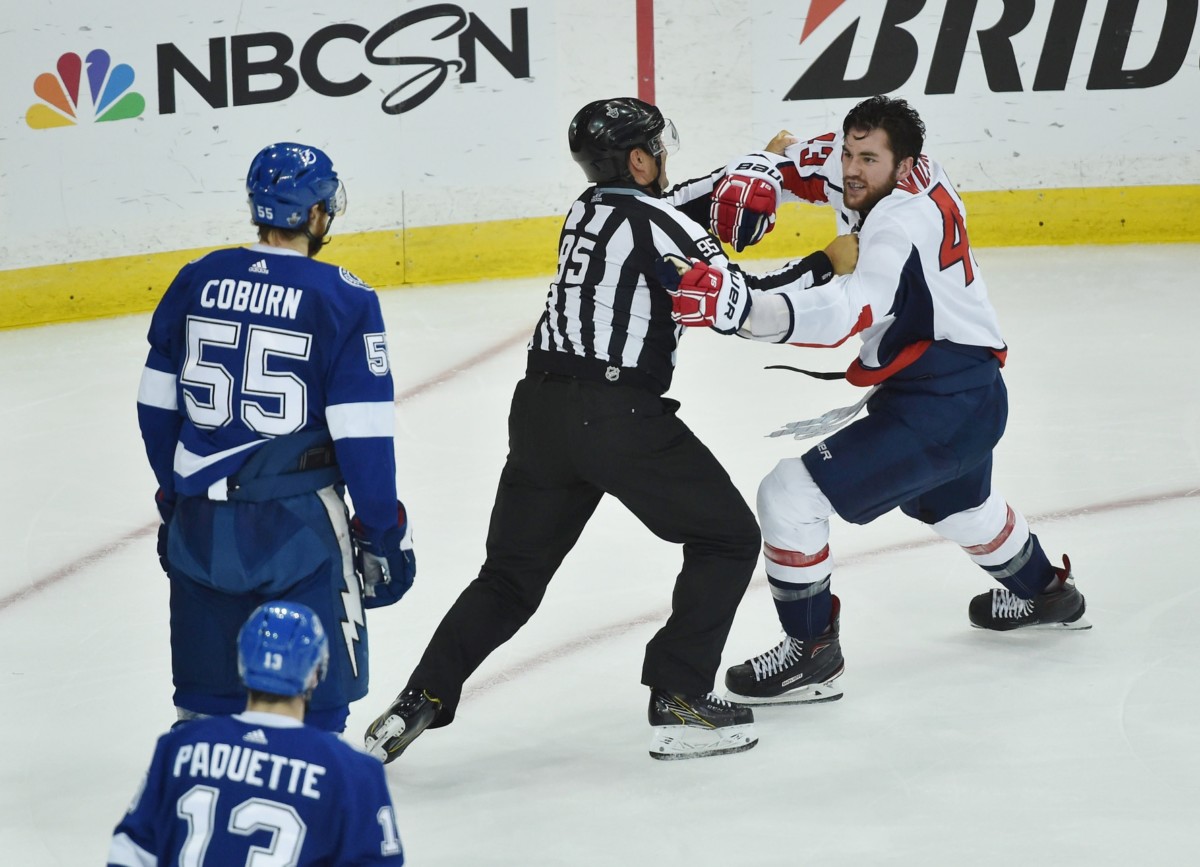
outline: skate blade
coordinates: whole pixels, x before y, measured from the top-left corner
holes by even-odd
[[[1091,623],[1085,616],[1081,616],[1074,621],[1054,625],[1061,629],[1076,630],[1084,630],[1093,628]]]
[[[367,735],[364,741],[365,748],[368,753],[386,764],[390,757],[386,747],[389,742],[404,734],[406,727],[403,718],[394,714],[373,726],[371,734]]]
[[[1092,628],[1092,623],[1083,615],[1075,620],[1068,622],[1057,622],[1037,624],[1033,624],[1005,629],[996,629],[971,623],[972,627],[991,632],[1010,632],[1036,630],[1040,631],[1057,630],[1086,630]]]
[[[823,683],[807,685],[775,696],[745,696],[726,690],[725,699],[733,704],[742,706],[793,705],[836,701],[844,695],[843,690],[829,681]]]
[[[752,723],[743,725],[727,726],[716,729],[707,729],[696,726],[655,726],[649,752],[651,757],[658,760],[679,760],[706,757],[749,750],[757,744],[758,738]]]
[[[1084,630],[1093,628],[1091,623],[1085,616],[1081,616],[1073,621],[1067,622],[1058,622],[1043,624],[1038,624],[1031,628],[1043,630]]]

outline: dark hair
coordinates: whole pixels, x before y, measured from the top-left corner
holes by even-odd
[[[299,229],[286,229],[261,223],[253,223],[257,227],[259,240],[265,243],[272,232],[276,233],[284,239],[289,242],[304,236],[308,225]]]
[[[252,689],[247,689],[248,699],[259,704],[289,704],[295,696],[288,696]]]
[[[925,133],[925,126],[918,114],[904,99],[874,96],[859,103],[847,114],[843,124],[843,133],[848,134],[852,129],[868,131],[881,128],[888,136],[890,147],[898,163],[906,157],[918,158],[922,151]]]

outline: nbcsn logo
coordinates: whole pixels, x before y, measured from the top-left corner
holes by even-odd
[[[56,68],[58,73],[44,72],[35,79],[33,91],[42,102],[31,105],[26,114],[27,125],[35,129],[69,126],[88,121],[98,122],[130,119],[140,116],[145,108],[145,100],[141,94],[130,90],[134,80],[134,70],[127,64],[112,65],[108,51],[97,49],[88,53],[85,61],[73,52],[60,55]],[[85,74],[89,99],[81,99]]]

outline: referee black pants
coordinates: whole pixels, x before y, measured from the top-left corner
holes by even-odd
[[[557,568],[575,544],[604,494],[615,496],[657,537],[683,546],[683,566],[675,582],[670,618],[646,646],[642,683],[694,695],[711,692],[734,614],[756,566],[761,537],[754,515],[720,463],[675,414],[679,404],[645,390],[531,372],[516,387],[509,417],[509,454],[500,479],[488,533],[486,559],[478,577],[468,585],[443,618],[407,685],[427,690],[444,703],[434,726],[447,725],[453,718],[465,681],[492,651],[513,636],[538,607]]]

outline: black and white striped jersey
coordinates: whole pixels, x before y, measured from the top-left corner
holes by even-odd
[[[682,328],[673,322],[671,297],[656,274],[663,254],[728,264],[718,241],[700,224],[672,205],[671,198],[655,198],[632,186],[598,186],[586,190],[571,206],[560,235],[558,269],[548,293],[546,308],[529,343],[529,369],[642,387],[661,393],[669,387]],[[711,177],[692,182],[697,189],[683,193],[693,201],[688,210],[707,209],[707,195],[714,185]]]
[[[633,186],[598,186],[587,189],[571,206],[560,235],[558,269],[547,296],[546,308],[528,345],[528,370],[636,386],[662,393],[670,387],[678,343],[684,329],[672,320],[672,299],[660,278],[661,258],[666,254],[732,267],[718,240],[706,230],[712,191],[723,169],[673,187],[663,198],[656,198]],[[832,265],[822,251],[762,277],[746,276],[751,291],[785,283],[794,287],[822,284],[832,277]]]

